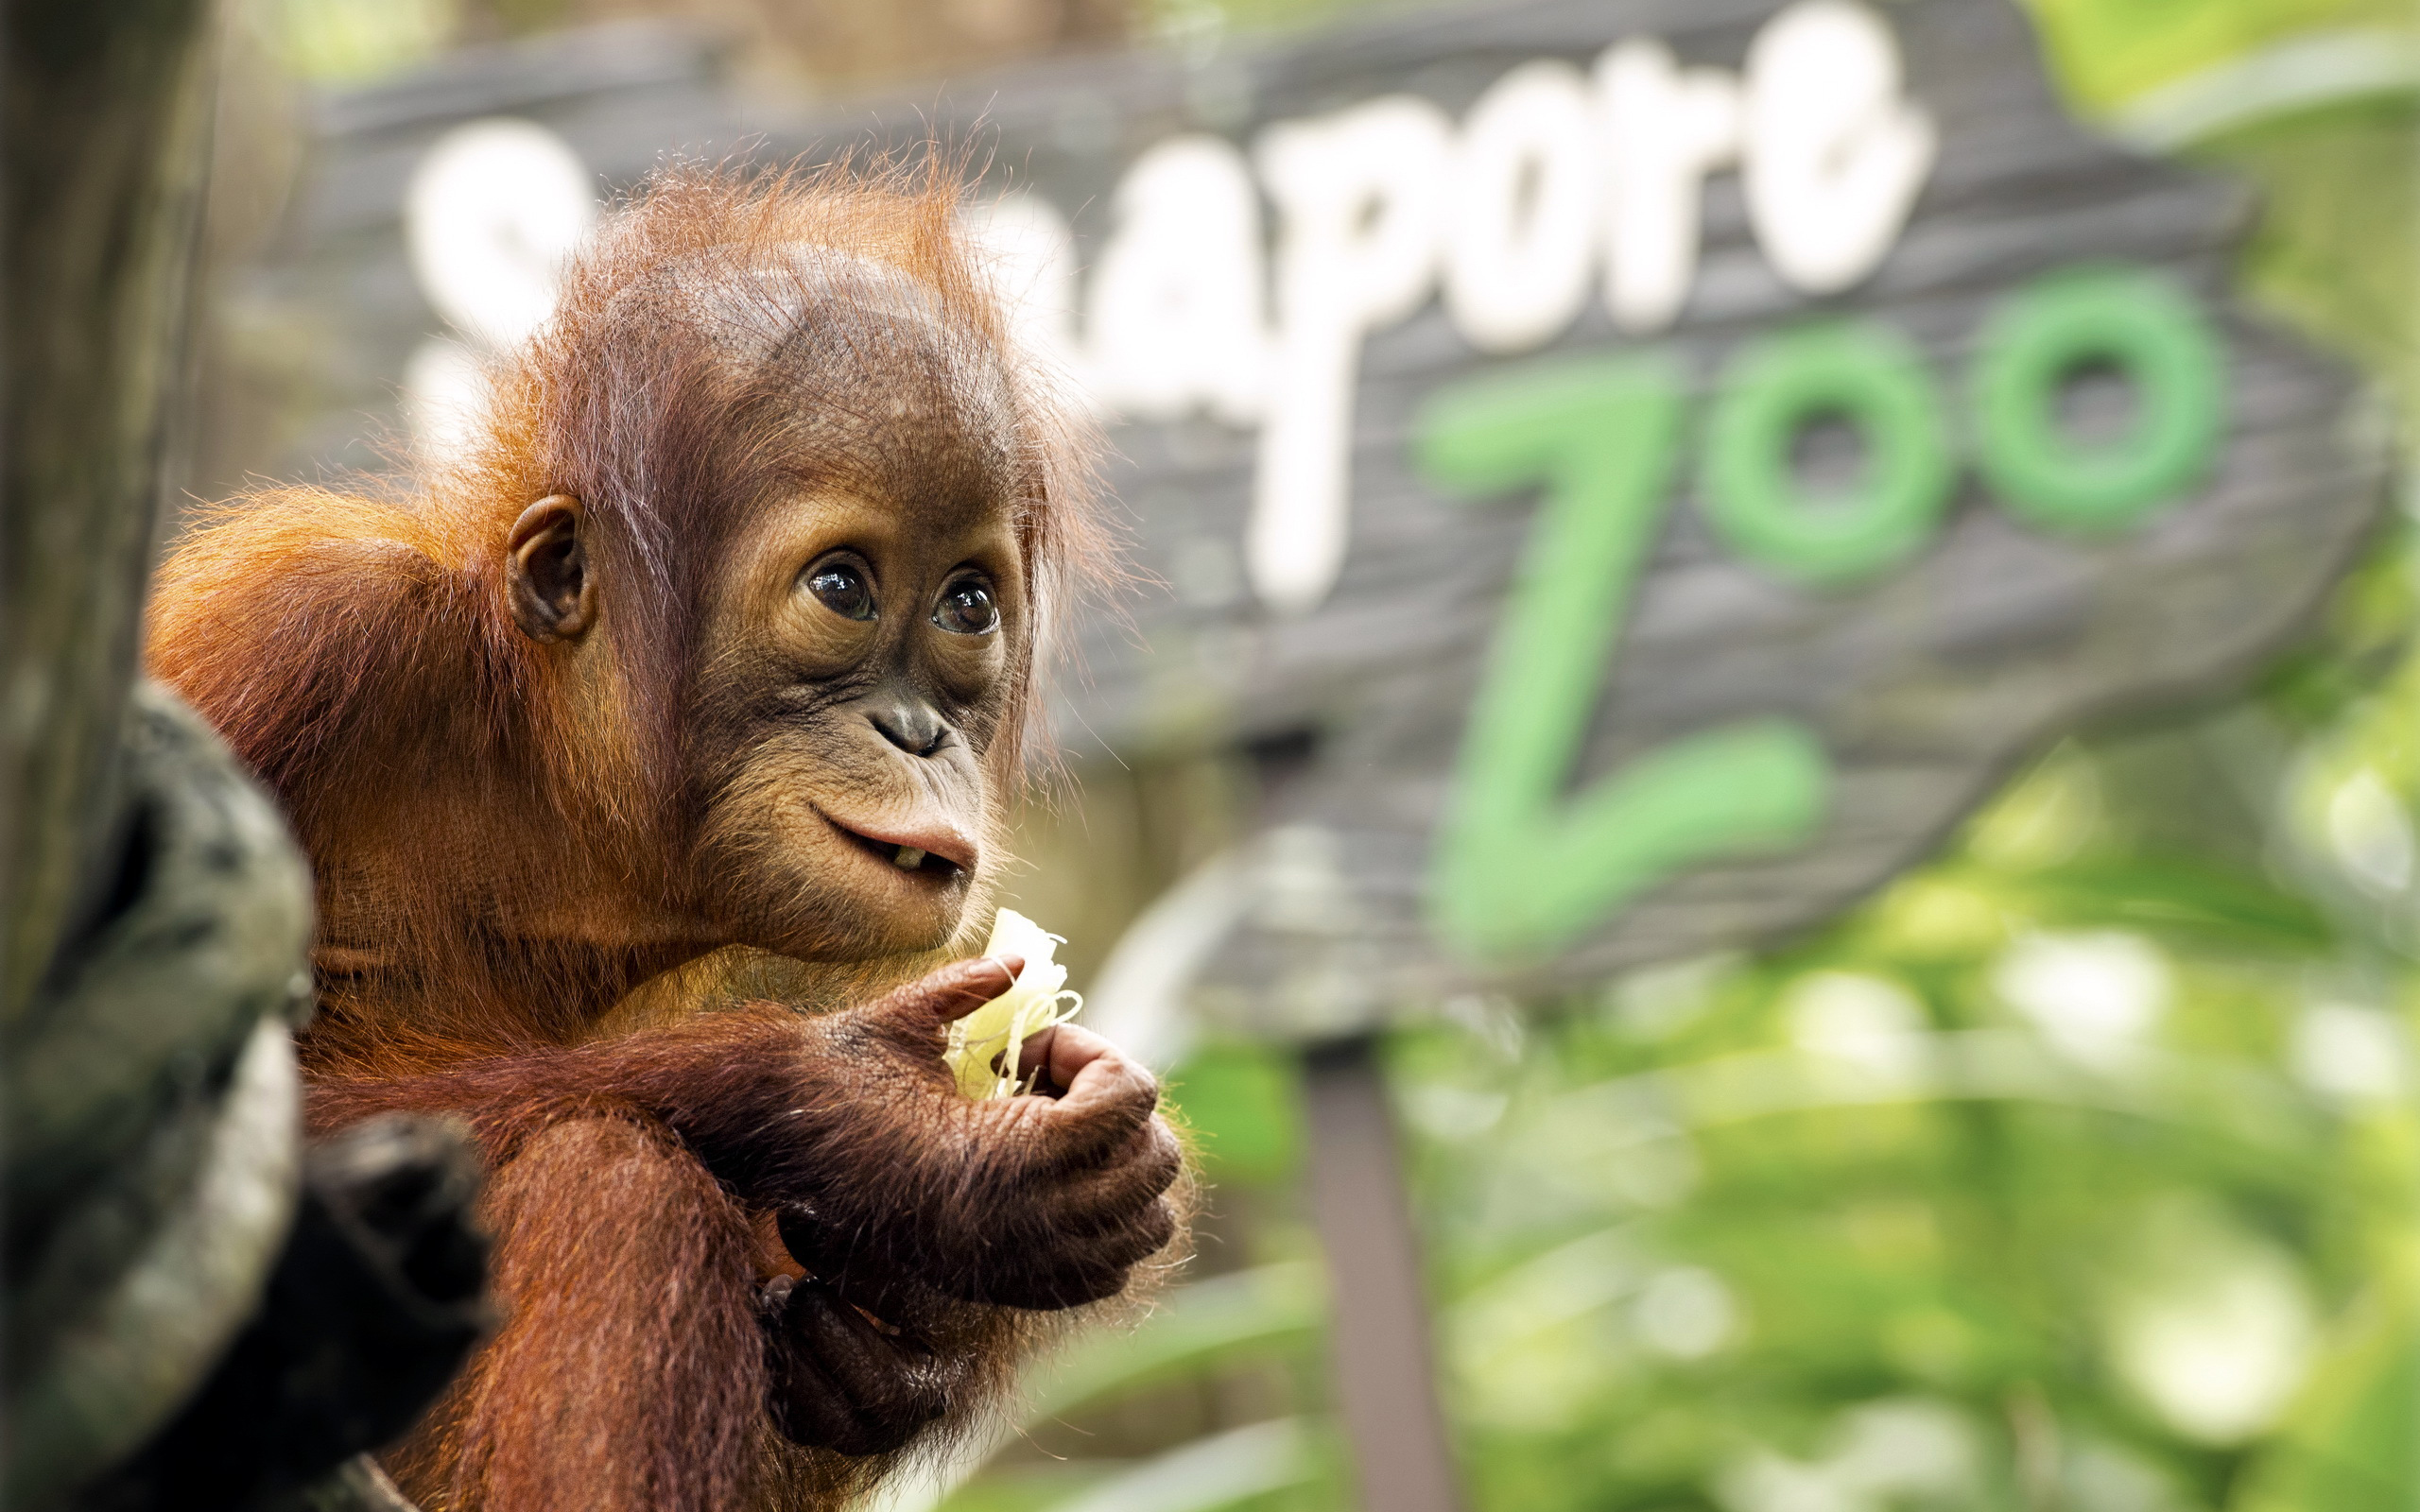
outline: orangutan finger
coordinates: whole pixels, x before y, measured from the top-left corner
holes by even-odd
[[[1153,1197],[1093,1231],[1063,1230],[1054,1243],[1055,1257],[1076,1269],[1089,1271],[1122,1270],[1156,1253],[1174,1235],[1173,1207],[1163,1197]]]
[[[1008,991],[1025,964],[1021,956],[978,957],[943,966],[916,981],[852,1012],[858,1022],[911,1045],[923,1046],[936,1030]]]
[[[1174,1214],[1166,1202],[1158,1202],[1117,1233],[1082,1237],[1054,1236],[1042,1250],[1028,1253],[1022,1263],[1010,1267],[996,1264],[962,1294],[972,1299],[1033,1310],[1063,1310],[1102,1300],[1124,1290],[1132,1266],[1163,1247],[1174,1233]]]
[[[839,1387],[845,1399],[861,1407],[880,1406],[908,1395],[904,1382],[923,1362],[922,1352],[884,1335],[872,1322],[830,1290],[819,1287],[803,1293],[792,1304],[792,1336],[812,1353],[823,1374]]]
[[[910,1283],[880,1256],[852,1255],[837,1243],[831,1229],[809,1209],[794,1203],[776,1211],[776,1222],[784,1247],[795,1262],[848,1303],[865,1308],[881,1316],[893,1316],[909,1305]]]
[[[1159,1098],[1157,1083],[1146,1071],[1112,1052],[1086,1062],[1064,1095],[1057,1098],[1008,1098],[978,1106],[1009,1126],[988,1143],[1025,1167],[1011,1177],[1029,1180],[1097,1164],[1110,1157],[1150,1123]]]
[[[794,1342],[785,1336],[772,1366],[769,1404],[775,1425],[787,1439],[804,1447],[831,1449],[845,1453],[859,1452],[855,1448],[866,1435],[838,1389]]]
[[[908,1340],[885,1334],[877,1325],[828,1291],[819,1288],[793,1302],[794,1340],[812,1354],[821,1374],[835,1385],[861,1431],[852,1453],[886,1452],[904,1445],[921,1427],[942,1415],[949,1402],[928,1351]]]
[[[1139,1203],[1078,1216],[1055,1211],[1037,1214],[1006,1237],[1018,1258],[1012,1268],[997,1269],[985,1282],[993,1298],[1026,1307],[1067,1307],[1097,1299],[1122,1288],[1127,1270],[1163,1249],[1175,1235],[1176,1222],[1173,1205],[1164,1196],[1152,1195]]]
[[[1081,1232],[1102,1232],[1117,1227],[1169,1190],[1184,1170],[1184,1148],[1165,1124],[1153,1119],[1109,1160],[1072,1177],[1045,1199],[1053,1227]]]
[[[1159,1084],[1147,1068],[1122,1054],[1109,1041],[1088,1030],[1070,1025],[1062,1028],[1073,1032],[1055,1037],[1052,1048],[1054,1079],[1067,1091],[1058,1102],[1062,1112],[1072,1117],[1096,1105],[1105,1107],[1135,1103],[1147,1112],[1157,1107]],[[1063,1069],[1066,1074],[1063,1079],[1055,1074]]]
[[[1082,1069],[1107,1056],[1121,1056],[1112,1042],[1082,1025],[1065,1024],[1049,1027],[1028,1039],[1022,1047],[1019,1065],[1020,1075],[1033,1078],[1037,1087],[1046,1088],[1053,1093],[1063,1094],[1072,1088]]]

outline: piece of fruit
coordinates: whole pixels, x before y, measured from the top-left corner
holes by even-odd
[[[1019,913],[1002,907],[983,954],[991,956],[1020,955],[1025,967],[1008,991],[950,1024],[944,1057],[962,1094],[977,1099],[1014,1095],[1028,1089],[1030,1078],[1018,1078],[1015,1051],[1032,1035],[1073,1017],[1081,1006],[1080,995],[1063,989],[1068,971],[1052,958],[1057,944],[1064,942]]]

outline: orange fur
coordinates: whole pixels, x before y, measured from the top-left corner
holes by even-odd
[[[631,989],[745,940],[717,924],[690,872],[711,810],[685,692],[699,666],[699,612],[731,540],[781,490],[840,484],[873,495],[942,486],[1004,491],[1036,614],[1058,613],[1101,538],[1089,504],[1089,437],[1048,376],[1016,358],[976,260],[954,233],[956,164],[938,155],[922,169],[743,175],[677,168],[616,211],[568,271],[558,316],[537,338],[493,363],[482,436],[460,460],[358,490],[269,489],[226,506],[179,546],[160,576],[148,627],[150,668],[202,711],[280,797],[318,870],[320,1014],[303,1040],[319,1128],[394,1107],[468,1116],[489,1156],[504,1328],[393,1464],[430,1511],[832,1506],[890,1463],[795,1449],[769,1429],[750,1248],[767,1205],[865,1190],[905,1212],[954,1182],[957,1201],[981,1204],[978,1179],[946,1164],[932,1104],[863,1098],[851,1074],[899,1076],[915,1057],[850,1062],[845,1036],[808,1065],[812,1020],[760,1010],[696,1025],[661,1012],[606,1019]],[[578,497],[595,532],[613,658],[591,677],[519,629],[502,586],[509,534],[523,508],[549,494]],[[996,1393],[1036,1314],[929,1297],[916,1320],[962,1377],[968,1404]],[[1014,642],[999,728],[977,730],[993,795],[1013,786],[1036,677],[1030,634]],[[851,1002],[920,973],[949,951],[822,964],[823,997]],[[803,1102],[835,1109],[819,1145],[764,1153]],[[965,916],[975,928],[995,862],[986,862]]]

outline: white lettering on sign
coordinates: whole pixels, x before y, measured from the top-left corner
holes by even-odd
[[[575,150],[555,132],[526,119],[496,118],[468,122],[443,135],[419,163],[406,189],[404,218],[406,247],[417,281],[431,304],[469,340],[432,336],[413,352],[403,376],[404,403],[422,455],[433,458],[457,453],[472,437],[485,397],[477,348],[500,348],[524,340],[543,324],[555,308],[561,267],[597,216],[596,182]]]
[[[1785,284],[1809,296],[1840,292],[1870,275],[1895,244],[1938,148],[1929,115],[1904,96],[1898,51],[1887,23],[1858,0],[1802,0],[1771,19],[1753,41],[1743,74],[1681,66],[1662,42],[1637,37],[1609,47],[1587,75],[1561,60],[1516,66],[1481,94],[1458,130],[1433,104],[1402,94],[1267,129],[1255,146],[1258,185],[1276,210],[1274,266],[1265,270],[1258,193],[1242,153],[1219,138],[1188,134],[1155,145],[1132,165],[1112,199],[1114,223],[1091,276],[1081,334],[1060,322],[1045,346],[1114,413],[1162,421],[1194,413],[1262,428],[1244,558],[1261,600],[1283,612],[1316,607],[1340,573],[1348,540],[1352,416],[1362,340],[1439,295],[1456,331],[1493,355],[1530,351],[1557,337],[1579,315],[1599,270],[1606,310],[1625,333],[1652,335],[1679,318],[1697,277],[1703,184],[1711,173],[1739,167],[1757,245]]]
[[[1259,420],[1269,357],[1264,303],[1263,230],[1258,195],[1241,151],[1221,138],[1189,133],[1160,143],[1143,154],[1125,174],[1111,205],[1115,229],[1092,275],[1087,302],[1089,355],[1100,399],[1124,413],[1143,418],[1174,419],[1200,408],[1231,424],[1248,425]]]
[[[1694,280],[1700,245],[1701,192],[1704,177],[1737,161],[1740,138],[1738,80],[1714,68],[1682,70],[1661,42],[1634,39],[1606,51],[1595,71],[1607,148],[1605,301],[1618,327],[1636,335],[1661,331],[1678,318]]]
[[[1078,391],[1098,404],[1109,401],[1109,392],[1097,368],[1097,353],[1088,356],[1078,340],[1076,318],[1077,272],[1072,237],[1066,219],[1054,206],[1033,195],[1020,192],[965,207],[963,223],[984,253],[984,269],[1008,309],[1016,341]]]
[[[1850,0],[1806,0],[1770,21],[1752,43],[1747,63],[1744,186],[1751,218],[1764,253],[1786,281],[1811,294],[1847,288],[1870,273],[1893,245],[1932,164],[1937,143],[1930,118],[1901,96],[1900,60],[1893,37],[1879,15]]]
[[[1132,163],[1110,199],[1111,227],[1080,287],[1070,227],[1059,209],[1022,192],[967,208],[966,221],[1028,348],[1107,413],[1167,421],[1197,413],[1261,432],[1243,559],[1262,602],[1286,613],[1313,609],[1335,585],[1348,548],[1352,423],[1363,340],[1439,297],[1454,329],[1482,352],[1532,351],[1569,329],[1596,284],[1616,327],[1636,335],[1667,329],[1685,310],[1698,271],[1702,189],[1709,174],[1738,167],[1755,241],[1781,281],[1806,295],[1836,294],[1872,274],[1896,242],[1938,152],[1932,119],[1905,94],[1899,53],[1887,23],[1859,0],[1797,0],[1759,28],[1740,72],[1681,66],[1661,41],[1636,37],[1611,45],[1586,73],[1560,60],[1517,65],[1479,95],[1459,128],[1433,103],[1402,94],[1266,129],[1247,153],[1223,138],[1191,132],[1159,142]],[[406,215],[413,266],[434,306],[477,345],[515,341],[541,324],[554,298],[555,270],[596,212],[591,179],[566,145],[535,123],[488,120],[448,133],[415,173]],[[450,445],[476,376],[472,350],[440,336],[416,355],[405,386],[426,444]]]
[[[447,132],[419,163],[406,191],[405,224],[409,254],[421,285],[442,315],[473,338],[496,347],[520,341],[544,322],[553,309],[562,265],[597,216],[596,186],[577,154],[556,132],[525,120],[493,119],[470,123]]]
[[[1317,120],[1280,124],[1264,134],[1257,153],[1264,183],[1280,210],[1274,286],[1277,325],[1244,556],[1249,576],[1265,603],[1296,612],[1316,606],[1335,581],[1345,554],[1350,431],[1361,344],[1367,332],[1406,318],[1421,306],[1433,287],[1446,205],[1452,124],[1435,104],[1398,94],[1368,102]]]
[[[1560,61],[1540,61],[1514,68],[1480,96],[1468,114],[1455,158],[1445,231],[1444,302],[1458,329],[1483,352],[1525,352],[1555,336],[1578,316],[1587,295],[1598,243],[1599,152],[1596,102],[1580,70]]]

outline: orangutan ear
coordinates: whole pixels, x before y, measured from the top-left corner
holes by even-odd
[[[544,643],[577,641],[595,623],[596,592],[583,540],[583,513],[579,501],[567,495],[551,495],[528,507],[516,520],[508,538],[505,570],[509,602],[517,625],[531,638]]]

